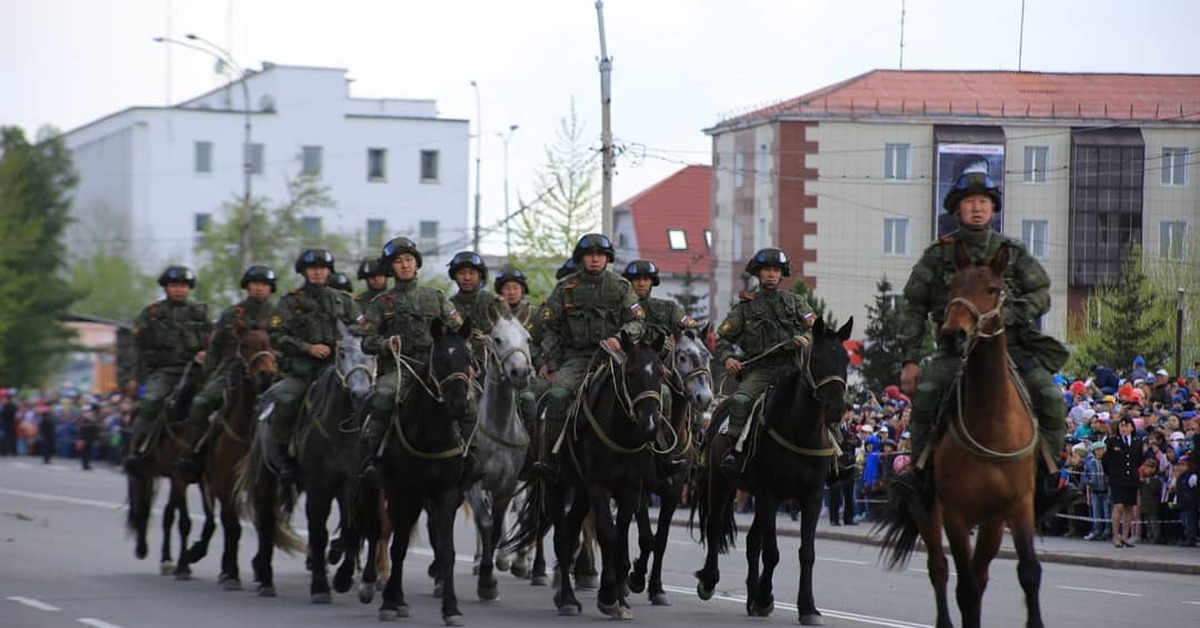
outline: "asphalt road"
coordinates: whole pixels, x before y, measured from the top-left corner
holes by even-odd
[[[104,467],[86,473],[64,461],[44,467],[31,457],[17,461],[0,458],[0,627],[61,628],[83,624],[100,628],[281,626],[303,628],[376,623],[378,602],[361,605],[351,593],[336,596],[329,606],[308,603],[308,581],[302,557],[276,556],[277,599],[257,598],[249,581],[243,591],[224,592],[215,582],[221,545],[219,532],[207,558],[195,567],[195,579],[183,582],[158,574],[159,519],[152,519],[151,558],[138,562],[123,526],[124,479],[117,471]],[[1200,626],[1200,576],[1043,564],[1043,616],[1048,626],[1085,627]],[[919,553],[906,571],[888,572],[877,566],[874,546],[823,540],[817,546],[816,599],[828,626],[886,626],[907,628],[930,625],[934,619],[932,595]],[[651,607],[644,595],[631,598],[636,621],[671,627],[762,625],[763,620],[747,618],[744,608],[744,558],[739,554],[725,556],[717,596],[705,603],[696,598],[693,571],[702,564],[702,548],[690,539],[685,529],[675,528],[664,574],[673,607]],[[474,535],[461,516],[456,526],[456,545],[460,555],[456,577],[461,609],[469,626],[526,627],[533,625],[592,624],[608,620],[596,610],[594,592],[582,591],[583,617],[559,618],[545,589],[500,573],[501,598],[493,603],[478,602],[469,568]],[[1018,626],[1024,623],[1024,607],[1013,560],[996,560],[984,604],[985,626]],[[402,621],[411,626],[442,626],[439,603],[424,572],[431,555],[423,541],[414,548],[404,581],[412,616]],[[769,622],[774,625],[796,624],[794,601],[797,584],[796,538],[781,537],[782,560],[775,583],[777,607]],[[248,527],[243,538],[241,561],[243,580],[248,580],[254,528]]]

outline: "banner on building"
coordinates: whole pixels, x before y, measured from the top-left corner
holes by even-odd
[[[955,219],[943,206],[944,199],[959,175],[970,166],[978,167],[985,163],[989,175],[1003,186],[1005,167],[1004,144],[991,144],[939,143],[937,147],[935,209],[934,233],[935,239],[957,230],[957,224]],[[1001,232],[1003,212],[998,212],[993,221],[993,229]]]

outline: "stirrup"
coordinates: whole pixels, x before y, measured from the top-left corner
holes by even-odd
[[[732,446],[726,452],[720,463],[721,468],[727,471],[735,473],[740,473],[744,462],[741,452],[737,452]]]

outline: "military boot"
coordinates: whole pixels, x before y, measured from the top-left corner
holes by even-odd
[[[370,483],[377,483],[380,478],[379,460],[378,455],[386,433],[387,424],[369,419],[365,425],[363,437],[365,450],[359,476],[362,481]]]
[[[204,446],[198,451],[194,449],[194,445],[188,447],[180,456],[176,463],[177,469],[181,472],[188,483],[197,483],[201,480],[204,470],[204,460],[207,449],[207,441]]]
[[[122,463],[125,472],[129,474],[135,474],[139,472],[145,467],[149,457],[148,448],[145,443],[150,431],[146,420],[135,415],[130,426],[130,445],[127,454]]]
[[[1059,473],[1051,473],[1046,464],[1040,456],[1035,456],[1036,471],[1034,504],[1035,512],[1035,517],[1039,520],[1070,508],[1074,504],[1083,500],[1085,496],[1076,485],[1068,481],[1061,483]]]
[[[545,450],[542,454],[542,459],[534,463],[533,467],[536,472],[544,478],[553,482],[557,480],[559,472],[559,466],[557,462],[557,456],[553,449],[563,429],[563,422],[546,416],[545,425]]]
[[[473,437],[475,422],[464,420],[460,425],[460,434],[466,450],[463,459],[463,465],[460,480],[460,488],[465,491],[484,477],[483,465],[479,462]]]
[[[826,479],[826,486],[831,486],[855,479],[858,469],[854,461],[853,452],[845,452],[845,440],[843,431],[835,425],[829,429],[831,439],[835,442],[841,454],[835,454],[831,459],[830,465],[831,469]]]

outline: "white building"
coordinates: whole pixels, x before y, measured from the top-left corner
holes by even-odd
[[[73,207],[75,221],[65,235],[67,249],[84,258],[103,245],[129,246],[146,272],[156,274],[169,262],[192,263],[195,239],[214,218],[221,218],[222,205],[242,199],[244,124],[249,117],[252,131],[250,155],[252,195],[282,201],[287,197],[287,181],[306,171],[319,173],[337,207],[303,219],[310,234],[338,233],[352,238],[358,253],[375,252],[392,236],[408,235],[427,251],[426,264],[436,263],[468,245],[468,181],[469,121],[439,118],[434,100],[351,98],[345,69],[289,66],[266,63],[246,79],[251,109],[247,114],[240,81],[170,107],[130,107],[70,131],[64,137],[80,176]]]

